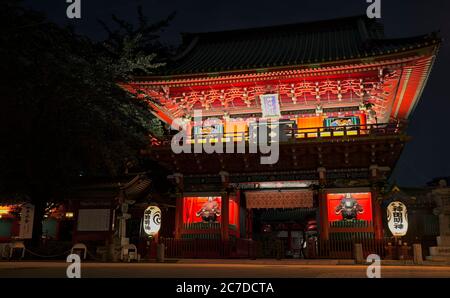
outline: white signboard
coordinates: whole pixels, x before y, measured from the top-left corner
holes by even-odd
[[[406,235],[408,228],[408,217],[406,205],[401,202],[395,201],[389,204],[387,208],[387,214],[388,226],[393,236],[400,237]]]
[[[279,103],[278,94],[267,94],[263,95],[260,95],[261,106],[262,110],[262,115],[264,118],[269,117],[280,117],[281,115],[280,107]]]
[[[88,231],[90,232],[95,231],[109,231],[110,227],[110,209],[79,209],[77,231]]]
[[[34,214],[35,209],[34,205],[26,203],[22,206],[21,211],[20,223],[19,234],[19,238],[22,239],[31,239],[32,237],[33,228]]]
[[[149,206],[144,212],[143,227],[144,231],[147,235],[152,236],[156,235],[159,231],[161,226],[161,211],[159,207],[155,206]]]

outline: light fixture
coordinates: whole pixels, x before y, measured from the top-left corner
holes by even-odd
[[[292,100],[295,105],[297,103],[297,99],[296,96],[294,96],[293,95]]]
[[[0,206],[0,216],[9,214],[9,213],[11,209],[9,206]]]
[[[156,235],[159,231],[161,226],[161,211],[159,207],[154,205],[150,205],[144,212],[143,227],[144,231],[148,236],[152,237]]]
[[[359,110],[362,111],[366,111],[367,109],[366,104],[363,102],[362,101],[359,105]]]
[[[323,108],[319,103],[316,107],[315,111],[317,116],[321,115],[322,113],[323,115]]]
[[[339,80],[338,79],[337,84],[338,96],[338,100],[341,101],[342,99],[342,95],[341,90],[342,92],[341,81]]]

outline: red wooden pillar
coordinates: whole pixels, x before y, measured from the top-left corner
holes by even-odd
[[[328,212],[327,207],[326,193],[323,188],[325,187],[326,183],[326,169],[322,167],[321,167],[317,169],[319,178],[319,182],[320,188],[317,195],[318,195],[318,199],[320,223],[320,238],[323,240],[328,240],[329,238],[329,231]]]
[[[327,207],[326,194],[323,190],[319,190],[318,194],[319,206],[320,226],[320,238],[323,240],[328,240],[329,238],[329,231],[328,212]]]
[[[375,239],[379,240],[383,239],[384,235],[383,230],[382,213],[382,209],[380,205],[381,202],[378,201],[378,192],[376,189],[372,189],[371,196],[372,194],[372,201],[373,217],[373,221],[374,229]]]
[[[252,235],[253,215],[253,210],[251,209],[246,209],[246,238],[248,239],[252,239]]]
[[[291,251],[292,249],[292,225],[290,224],[288,224],[288,235],[287,239],[288,237],[288,242],[287,247],[288,251]]]
[[[378,189],[376,186],[377,182],[380,181],[380,176],[379,167],[376,165],[370,165],[369,169],[371,181],[373,186],[371,192],[372,199],[373,219],[373,223],[375,238],[379,240],[384,238],[383,232],[382,213],[380,204],[382,203],[378,201]]]
[[[229,194],[230,193],[226,192],[221,194],[221,232],[222,240],[226,241],[229,240]]]
[[[74,202],[74,217],[73,217],[75,221],[72,230],[72,244],[76,244],[78,241],[78,220],[80,205],[80,201],[78,200]]]
[[[240,224],[241,226],[240,219],[241,219],[240,214],[241,207],[240,194],[240,190],[238,189],[236,189],[235,194],[235,201],[237,206],[236,206],[235,210],[237,214],[234,216],[237,218],[236,227],[236,237],[239,238],[240,238]]]
[[[177,193],[176,198],[176,205],[175,224],[175,239],[181,239],[182,232],[183,226],[183,217],[184,201],[183,194],[181,193]]]
[[[109,230],[108,241],[111,241],[108,243],[113,243],[114,239],[114,227],[116,223],[116,215],[117,217],[116,210],[116,204],[113,199],[112,201],[111,199],[110,206],[110,217]]]

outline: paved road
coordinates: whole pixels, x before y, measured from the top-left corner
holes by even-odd
[[[366,267],[353,265],[330,265],[264,264],[204,264],[164,263],[165,264],[153,263],[82,263],[81,268],[81,275],[88,278],[107,277],[147,278],[160,277],[195,278],[215,277],[220,278],[261,278],[284,277],[316,277],[320,278],[347,277],[366,277]],[[68,264],[63,262],[0,262],[0,278],[11,277],[66,277],[66,269]],[[450,267],[432,266],[383,266],[381,270],[382,277],[430,278],[435,277],[450,278]]]

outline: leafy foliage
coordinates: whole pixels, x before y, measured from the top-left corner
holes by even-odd
[[[62,28],[50,22],[42,14],[22,8],[19,1],[8,0],[0,3],[0,71],[6,75],[2,81],[1,104],[1,135],[6,144],[0,147],[0,192],[15,192],[19,190],[29,193],[45,193],[48,199],[55,199],[79,176],[100,177],[114,177],[124,172],[125,162],[132,160],[137,164],[139,159],[139,150],[148,144],[148,136],[155,124],[152,116],[145,104],[131,97],[114,83],[119,78],[126,78],[136,72],[147,74],[163,64],[156,61],[156,52],[162,52],[159,44],[153,52],[150,45],[157,44],[155,34],[149,34],[159,29],[159,24],[151,26],[144,22],[145,18],[140,21],[145,31],[134,30],[126,24],[128,32],[112,31],[104,46],[76,34],[69,28]]]
[[[171,20],[175,17],[175,13],[171,14],[165,19],[155,23],[150,23],[143,13],[142,6],[138,6],[137,10],[138,18],[138,25],[134,26],[130,23],[114,15],[112,16],[112,20],[116,26],[114,30],[100,19],[99,22],[108,34],[107,38],[102,44],[108,58],[108,64],[111,68],[111,71],[118,76],[117,79],[127,79],[132,75],[144,75],[152,72],[154,69],[164,65],[164,58],[167,57],[172,49],[164,45],[160,41],[160,37],[159,33],[163,28],[168,26]]]

